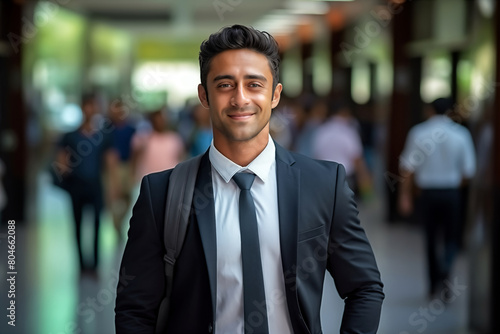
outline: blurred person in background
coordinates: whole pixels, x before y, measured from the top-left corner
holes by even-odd
[[[189,148],[190,142],[190,137],[193,132],[195,126],[194,115],[194,110],[199,104],[198,98],[189,98],[185,100],[185,104],[178,112],[177,117],[176,128],[177,132],[183,140],[185,144],[185,146]]]
[[[294,150],[299,153],[303,154],[310,157],[314,157],[313,147],[314,149],[314,140],[317,130],[324,121],[327,114],[328,107],[326,99],[318,98],[308,104],[295,108],[296,114],[297,133],[295,137]]]
[[[461,187],[474,176],[476,168],[475,152],[472,138],[468,130],[448,117],[453,109],[453,101],[448,98],[439,98],[432,102],[431,107],[426,109],[428,119],[412,128],[408,134],[403,152],[400,157],[400,164],[401,174],[405,178],[400,184],[398,204],[400,212],[406,216],[412,214],[414,206],[413,194],[418,193],[419,198],[419,209],[425,233],[428,271],[429,279],[429,296],[433,298],[445,280],[449,278],[450,273],[457,251],[461,206],[464,205],[461,196]]]
[[[274,141],[283,147],[289,149],[291,148],[293,141],[293,134],[292,130],[293,126],[293,106],[291,101],[286,98],[282,98],[279,105],[275,109],[271,115],[269,126],[270,126],[270,133]]]
[[[152,130],[147,132],[144,131],[136,133],[132,139],[132,170],[135,186],[139,183],[144,176],[150,173],[156,172],[175,167],[185,157],[185,148],[182,139],[178,133],[168,129],[168,121],[162,109],[149,113],[148,118],[151,124]]]
[[[372,190],[372,184],[371,177],[364,159],[362,142],[359,132],[359,123],[352,115],[347,103],[340,101],[334,101],[328,109],[326,121],[318,127],[315,135],[312,141],[312,148],[313,158],[330,161],[334,161],[342,164],[345,168],[349,186],[357,193],[360,193],[362,197],[366,197],[370,195]]]
[[[80,266],[81,272],[95,274],[98,266],[99,252],[99,236],[100,218],[103,207],[103,191],[102,172],[106,169],[109,182],[109,197],[114,201],[120,191],[116,175],[117,171],[118,155],[112,146],[112,139],[110,135],[110,124],[103,122],[99,125],[94,122],[99,113],[96,99],[94,95],[85,95],[82,99],[81,107],[83,116],[83,122],[79,128],[74,131],[64,134],[58,144],[58,151],[56,156],[59,176],[64,179],[65,187],[71,198]],[[82,248],[82,221],[83,211],[87,205],[93,210],[94,229],[93,234],[93,261],[91,262],[85,259],[84,252]]]
[[[119,159],[117,169],[120,186],[120,192],[117,198],[110,202],[110,208],[115,229],[119,240],[122,241],[122,228],[125,217],[128,214],[131,201],[132,180],[131,175],[131,147],[132,139],[135,133],[135,128],[129,120],[129,109],[121,100],[117,99],[111,103],[108,111],[108,115],[112,125],[112,140],[113,146],[118,155]]]
[[[209,112],[199,103],[193,107],[193,111],[194,127],[191,133],[189,140],[189,152],[192,157],[196,156],[203,153],[207,150],[211,143],[213,137],[210,116]]]

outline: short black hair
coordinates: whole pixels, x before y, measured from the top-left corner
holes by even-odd
[[[341,110],[346,110],[350,111],[351,110],[351,106],[348,100],[347,100],[343,98],[329,98],[328,101],[328,108],[327,117],[335,116],[335,115],[339,114]]]
[[[436,114],[441,115],[448,113],[451,113],[453,110],[453,100],[450,98],[439,98],[435,100],[431,103],[431,104]]]
[[[88,104],[94,103],[96,101],[97,97],[95,93],[91,92],[86,92],[81,95],[81,101],[80,99],[81,105],[81,106],[85,106]]]
[[[249,49],[262,54],[268,59],[273,78],[273,91],[279,81],[279,70],[280,60],[278,42],[267,32],[254,29],[254,28],[236,24],[228,27],[223,28],[216,33],[211,34],[207,40],[203,41],[200,47],[199,60],[202,87],[203,86],[207,92],[207,77],[210,67],[211,60],[218,54],[228,50]]]

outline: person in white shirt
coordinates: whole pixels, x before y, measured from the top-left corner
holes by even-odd
[[[408,134],[403,152],[400,157],[400,169],[404,179],[400,184],[398,205],[401,213],[406,216],[413,212],[413,196],[415,186],[420,192],[419,200],[420,204],[419,212],[422,219],[425,231],[430,293],[430,297],[438,292],[439,287],[449,275],[457,252],[460,212],[462,204],[461,191],[461,186],[475,175],[476,166],[475,151],[471,135],[467,129],[454,121],[448,116],[453,110],[453,101],[448,98],[439,98],[431,103],[431,115],[429,119],[413,127]],[[439,246],[441,234],[444,238],[443,252]]]

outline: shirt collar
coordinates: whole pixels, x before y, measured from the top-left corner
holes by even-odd
[[[451,122],[452,120],[451,118],[446,115],[442,114],[436,114],[432,116],[428,119],[434,122]]]
[[[214,168],[227,184],[231,180],[234,175],[239,172],[249,171],[253,173],[265,183],[268,180],[272,165],[275,163],[275,145],[270,135],[268,143],[262,152],[247,166],[243,167],[235,163],[226,157],[216,149],[212,141],[209,152],[209,158],[211,163]]]

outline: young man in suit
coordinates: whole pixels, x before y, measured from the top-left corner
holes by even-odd
[[[210,114],[213,128],[213,143],[201,159],[193,200],[193,210],[183,246],[176,264],[166,333],[321,333],[320,309],[325,269],[333,276],[338,292],[346,303],[340,333],[377,333],[383,297],[382,285],[371,247],[359,222],[352,192],[347,185],[344,167],[333,162],[317,161],[287,151],[274,143],[269,134],[269,121],[272,111],[279,103],[282,86],[278,81],[279,67],[278,45],[270,34],[235,24],[211,35],[201,46],[200,56],[201,80],[198,90],[200,101]],[[154,333],[160,304],[165,293],[164,252],[163,236],[166,192],[171,170],[149,175],[144,178],[130,225],[129,236],[120,272],[130,278],[119,284],[116,305],[116,333]]]

